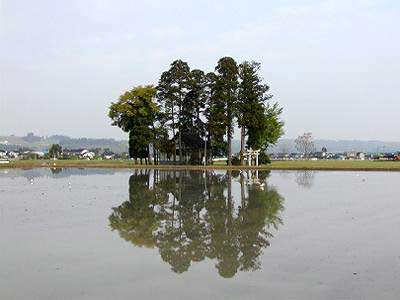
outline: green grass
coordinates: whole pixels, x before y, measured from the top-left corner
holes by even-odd
[[[400,171],[400,161],[325,161],[319,160],[321,161],[274,161],[272,164],[259,166],[258,169],[293,170],[337,170],[382,171]],[[23,160],[19,161],[12,161],[8,164],[0,164],[0,169],[11,168],[21,168],[56,167],[62,168],[69,167],[86,168],[90,167],[97,168],[151,168],[155,167],[162,169],[191,169],[193,170],[204,169],[204,166],[166,165],[155,166],[151,165],[136,165],[132,160],[94,160],[90,161],[86,160]],[[219,162],[211,166],[207,166],[207,169],[230,169],[234,170],[250,168],[254,169],[257,167],[238,166],[227,167],[225,162]]]

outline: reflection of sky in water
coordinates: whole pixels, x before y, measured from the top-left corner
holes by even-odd
[[[0,178],[10,178],[25,177],[29,181],[33,180],[36,178],[46,177],[53,178],[66,178],[72,176],[106,175],[112,175],[116,172],[128,172],[128,170],[119,170],[103,168],[38,168],[34,169],[10,169],[0,170]],[[290,179],[295,173],[295,182],[300,186],[305,188],[309,188],[312,186],[316,171],[304,170],[306,171],[273,171],[283,178]],[[246,177],[250,177],[245,170],[243,173]],[[213,172],[217,174],[224,171],[217,170]],[[236,186],[232,186],[233,189],[237,188]]]
[[[187,171],[179,188],[179,180],[164,180],[165,174],[156,180],[152,172],[144,186],[130,179],[136,170],[78,169],[66,169],[54,174],[48,169],[29,170],[0,170],[0,299],[125,299],[130,298],[153,299],[262,299],[267,295],[273,299],[396,299],[400,291],[398,283],[400,277],[398,236],[400,208],[397,186],[400,179],[400,173],[378,172],[314,172],[305,186],[296,181],[300,173],[295,171],[272,171],[269,177],[249,185],[233,172],[230,193],[226,171],[216,171],[206,181],[203,173],[200,177]],[[263,201],[263,196],[253,202],[250,195],[270,195],[274,191],[284,199],[281,210],[252,210],[251,206]],[[269,242],[253,247],[254,243],[239,243],[253,240],[257,232]],[[275,215],[283,221],[276,230],[268,225]],[[150,203],[156,191],[158,201]],[[115,216],[117,223],[111,225],[111,216]],[[244,261],[242,251],[249,249]],[[231,207],[227,198],[231,193]],[[242,205],[242,195],[245,199],[246,205]],[[165,192],[169,197],[162,201]]]
[[[54,178],[66,178],[72,176],[78,176],[101,175],[112,175],[116,172],[114,169],[98,168],[37,168],[33,169],[18,169],[0,170],[0,178],[16,178],[23,177],[27,179],[28,181],[43,177]],[[117,172],[121,172],[120,170]]]

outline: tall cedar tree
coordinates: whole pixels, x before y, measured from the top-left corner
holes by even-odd
[[[205,111],[206,124],[206,128],[208,136],[207,142],[211,150],[210,156],[211,162],[214,155],[226,155],[226,146],[224,140],[224,138],[226,127],[224,122],[221,121],[225,119],[225,106],[216,95],[215,90],[215,84],[217,80],[217,76],[212,71],[206,75],[206,95],[207,103]]]
[[[181,135],[183,126],[180,121],[181,117],[182,119],[183,103],[188,90],[188,85],[190,69],[187,63],[180,60],[176,60],[171,65],[170,69],[162,73],[161,77],[158,83],[157,90],[158,99],[165,110],[166,115],[172,131],[174,142],[174,163],[176,163],[176,130],[178,130],[179,156],[180,162],[182,162],[182,140]]]
[[[183,101],[182,114],[181,112],[180,122],[183,132],[196,134],[198,136],[204,136],[205,130],[205,126],[204,122],[201,117],[203,115],[206,103],[206,77],[203,71],[196,69],[191,71],[189,75],[188,86],[188,91]]]
[[[116,102],[111,104],[109,112],[109,117],[111,118],[113,126],[117,126],[126,132],[129,132],[129,154],[131,158],[143,160],[143,158],[147,161],[149,154],[149,145],[154,142],[155,133],[154,132],[155,125],[153,124],[156,122],[155,117],[159,109],[155,102],[156,89],[150,85],[148,86],[138,86],[120,96],[119,100]]]
[[[207,103],[205,111],[206,123],[206,127],[208,135],[208,143],[211,150],[210,156],[211,162],[214,155],[221,156],[226,156],[226,144],[224,140],[224,136],[226,132],[225,117],[225,106],[224,104],[217,95],[215,85],[216,85],[217,77],[215,73],[211,72],[206,75],[207,81],[206,95],[207,99]]]
[[[195,69],[191,71],[187,63],[180,60],[174,61],[171,65],[170,69],[162,74],[156,90],[153,86],[137,87],[121,96],[117,102],[111,105],[109,115],[112,120],[112,125],[117,126],[129,133],[130,141],[130,156],[134,158],[148,158],[150,145],[153,144],[154,158],[157,163],[157,152],[166,154],[169,160],[172,155],[176,164],[177,140],[179,144],[179,154],[181,162],[183,157],[182,138],[182,132],[194,134],[207,139],[207,144],[211,151],[211,155],[228,155],[228,165],[232,165],[232,138],[234,126],[236,119],[241,130],[241,161],[244,162],[243,156],[245,140],[247,136],[247,147],[265,150],[283,134],[283,123],[280,119],[282,109],[276,104],[270,104],[271,95],[267,94],[269,87],[263,83],[259,74],[260,64],[255,62],[245,62],[238,66],[233,58],[225,57],[219,60],[214,72],[205,75],[203,71]],[[158,102],[154,102],[156,93]],[[223,139],[226,134],[227,142]]]
[[[216,104],[225,110],[224,115],[221,114],[220,122],[225,125],[227,138],[227,164],[232,165],[232,139],[234,128],[234,122],[236,114],[236,108],[238,100],[238,66],[234,59],[230,57],[224,57],[219,60],[215,69],[216,73],[216,81],[214,85],[215,92],[215,100]]]
[[[240,82],[238,96],[237,108],[238,124],[241,130],[241,150],[240,154],[241,164],[244,164],[245,137],[250,129],[252,136],[256,130],[262,130],[264,119],[264,108],[266,103],[272,96],[268,95],[269,86],[263,83],[259,74],[260,68],[260,63],[254,62],[248,62],[246,61],[239,65],[239,72]],[[251,143],[250,147],[255,147]]]

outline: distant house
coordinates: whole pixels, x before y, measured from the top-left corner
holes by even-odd
[[[7,157],[7,151],[3,150],[0,150],[0,159],[8,158]]]
[[[92,158],[96,155],[94,153],[89,151],[90,150],[85,149],[81,148],[83,149],[65,149],[64,148],[63,153],[65,157],[74,158]],[[90,152],[90,156],[89,154]]]
[[[315,152],[313,153],[311,158],[314,159],[325,159],[326,157],[326,152]]]
[[[336,153],[332,155],[332,159],[339,160],[345,160],[347,159],[347,155],[343,153]]]
[[[110,151],[104,151],[103,155],[102,156],[103,158],[107,160],[113,159],[117,156],[116,155],[114,152]]]
[[[396,158],[395,154],[393,153],[385,153],[379,156],[379,160],[384,160],[388,161],[395,160]]]
[[[346,154],[346,159],[351,160],[365,160],[366,158],[366,154],[364,152],[360,152],[352,151],[347,153]]]
[[[92,159],[95,157],[95,153],[86,149],[65,149],[63,150],[63,154],[65,157],[74,158],[74,157],[77,158]]]
[[[19,157],[19,153],[14,151],[11,151],[7,153],[8,158],[13,159],[17,159]]]
[[[365,160],[366,156],[365,153],[361,152],[358,152],[357,155],[357,159],[361,160]]]
[[[88,150],[85,150],[81,152],[81,156],[82,158],[91,160],[92,159],[95,157],[95,153]]]
[[[44,157],[44,152],[31,150],[23,150],[19,151],[19,156],[22,159],[39,159]]]
[[[82,151],[86,150],[84,149],[64,149],[63,151],[63,155],[67,157],[79,157],[81,155]]]
[[[358,158],[357,153],[356,151],[353,151],[346,153],[346,158],[349,160],[356,160]]]
[[[42,151],[32,151],[30,154],[34,156],[38,159],[43,158],[45,155],[46,154]]]

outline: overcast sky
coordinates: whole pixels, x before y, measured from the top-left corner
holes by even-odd
[[[239,63],[243,60],[254,60],[262,63],[262,75],[269,84],[275,100],[283,106],[286,137],[293,137],[310,130],[316,138],[400,140],[400,101],[399,97],[400,77],[400,2],[395,0],[357,1],[346,0],[318,1],[307,0],[257,1],[215,1],[210,0],[186,1],[134,1],[70,0],[66,1],[42,0],[0,0],[0,71],[1,75],[0,98],[0,134],[24,134],[31,131],[41,135],[62,134],[74,136],[127,138],[118,128],[111,127],[107,115],[108,106],[124,91],[136,85],[156,83],[161,72],[167,69],[172,61],[178,58],[188,61],[191,67],[211,71],[220,57],[232,55]]]

